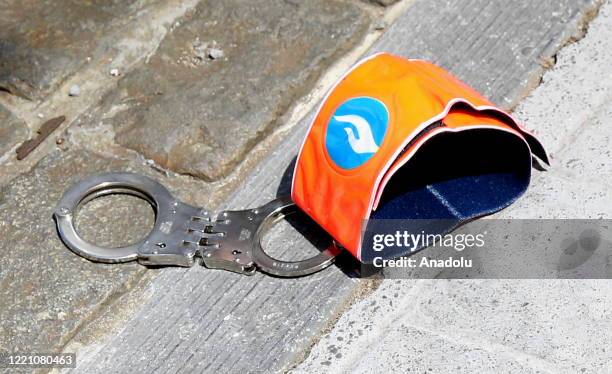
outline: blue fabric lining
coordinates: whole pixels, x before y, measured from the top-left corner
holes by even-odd
[[[525,192],[529,183],[531,171],[531,153],[524,141],[513,134],[495,129],[472,129],[455,133],[445,132],[432,137],[391,179],[386,187],[377,210],[371,213],[371,220],[390,219],[403,219],[401,230],[417,233],[421,232],[423,223],[408,221],[421,219],[440,220],[435,226],[435,233],[446,234],[458,226],[472,219],[498,211],[511,204]],[[406,254],[399,248],[393,251],[374,252],[367,245],[366,237],[362,249],[362,261],[370,263],[375,255],[391,258]],[[368,230],[373,225],[369,221]]]

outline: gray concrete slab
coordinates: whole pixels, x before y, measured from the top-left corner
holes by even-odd
[[[360,285],[336,268],[331,268],[315,276],[296,280],[280,280],[261,276],[247,277],[202,269],[167,269],[146,288],[145,294],[152,295],[116,334],[98,338],[94,344],[75,338],[72,343],[83,352],[77,372],[162,371],[274,372],[286,370],[299,360],[325,327],[341,312]],[[409,57],[427,57],[441,63],[471,84],[508,106],[515,102],[531,81],[538,81],[542,69],[538,62],[539,56],[550,57],[573,35],[579,35],[583,17],[594,9],[594,2],[520,3],[473,1],[438,2],[416,1],[393,25],[369,53],[385,49]],[[291,172],[284,173],[295,154],[309,120],[307,116],[255,170],[242,187],[224,205],[235,209],[260,204],[280,193],[287,193]],[[518,364],[484,354],[478,357],[483,362],[501,362],[505,368],[522,367]],[[290,250],[300,252],[309,250],[308,243],[296,242]],[[496,37],[486,37],[493,29]],[[431,336],[432,348],[436,338]]]
[[[610,280],[385,280],[378,290],[345,313],[330,333],[323,337],[295,372],[321,373],[354,372],[372,373],[384,370],[392,372],[474,372],[607,373],[612,371],[612,296]],[[612,196],[610,192],[610,130],[612,123],[609,115],[610,81],[599,78],[612,76],[610,45],[612,38],[612,4],[606,3],[590,26],[585,39],[562,50],[558,55],[558,65],[544,76],[543,82],[518,108],[518,115],[540,129],[542,135],[557,152],[550,172],[538,174],[527,194],[515,204],[496,216],[507,218],[612,218]],[[346,339],[348,333],[360,332],[351,339]]]

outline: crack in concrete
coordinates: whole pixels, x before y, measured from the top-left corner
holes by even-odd
[[[595,4],[591,7],[582,12],[574,30],[569,30],[569,33],[566,37],[552,52],[549,56],[541,56],[538,62],[541,68],[540,71],[535,72],[533,76],[527,80],[524,90],[520,91],[507,110],[513,112],[519,104],[535,90],[539,86],[543,83],[543,79],[546,72],[554,68],[557,62],[557,56],[564,48],[581,40],[585,37],[588,32],[590,22],[597,17],[602,5],[606,2],[603,0],[597,0]]]

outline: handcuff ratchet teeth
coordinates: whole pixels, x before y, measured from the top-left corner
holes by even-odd
[[[257,270],[280,277],[293,277],[307,275],[323,269],[331,264],[340,250],[334,243],[316,256],[302,261],[284,261],[273,258],[264,251],[260,240],[268,230],[285,216],[296,212],[297,208],[288,196],[279,198],[257,208],[238,211],[223,211],[213,218],[208,210],[190,205],[177,200],[164,186],[147,177],[131,173],[108,173],[94,176],[81,181],[65,192],[58,204],[54,215],[61,240],[76,254],[96,262],[117,263],[137,260],[140,264],[152,266],[176,266],[191,267],[199,259],[206,268],[222,269],[252,276]],[[155,212],[155,221],[152,231],[138,243],[120,248],[108,248],[95,245],[84,240],[75,230],[74,217],[80,208],[93,199],[112,194],[129,194],[149,201]]]

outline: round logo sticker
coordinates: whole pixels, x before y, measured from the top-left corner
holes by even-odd
[[[334,112],[327,126],[325,145],[330,158],[340,167],[346,169],[353,169],[359,167],[373,156],[378,150],[382,143],[387,130],[389,117],[387,109],[381,101],[368,97],[359,97],[348,100],[344,103]]]

